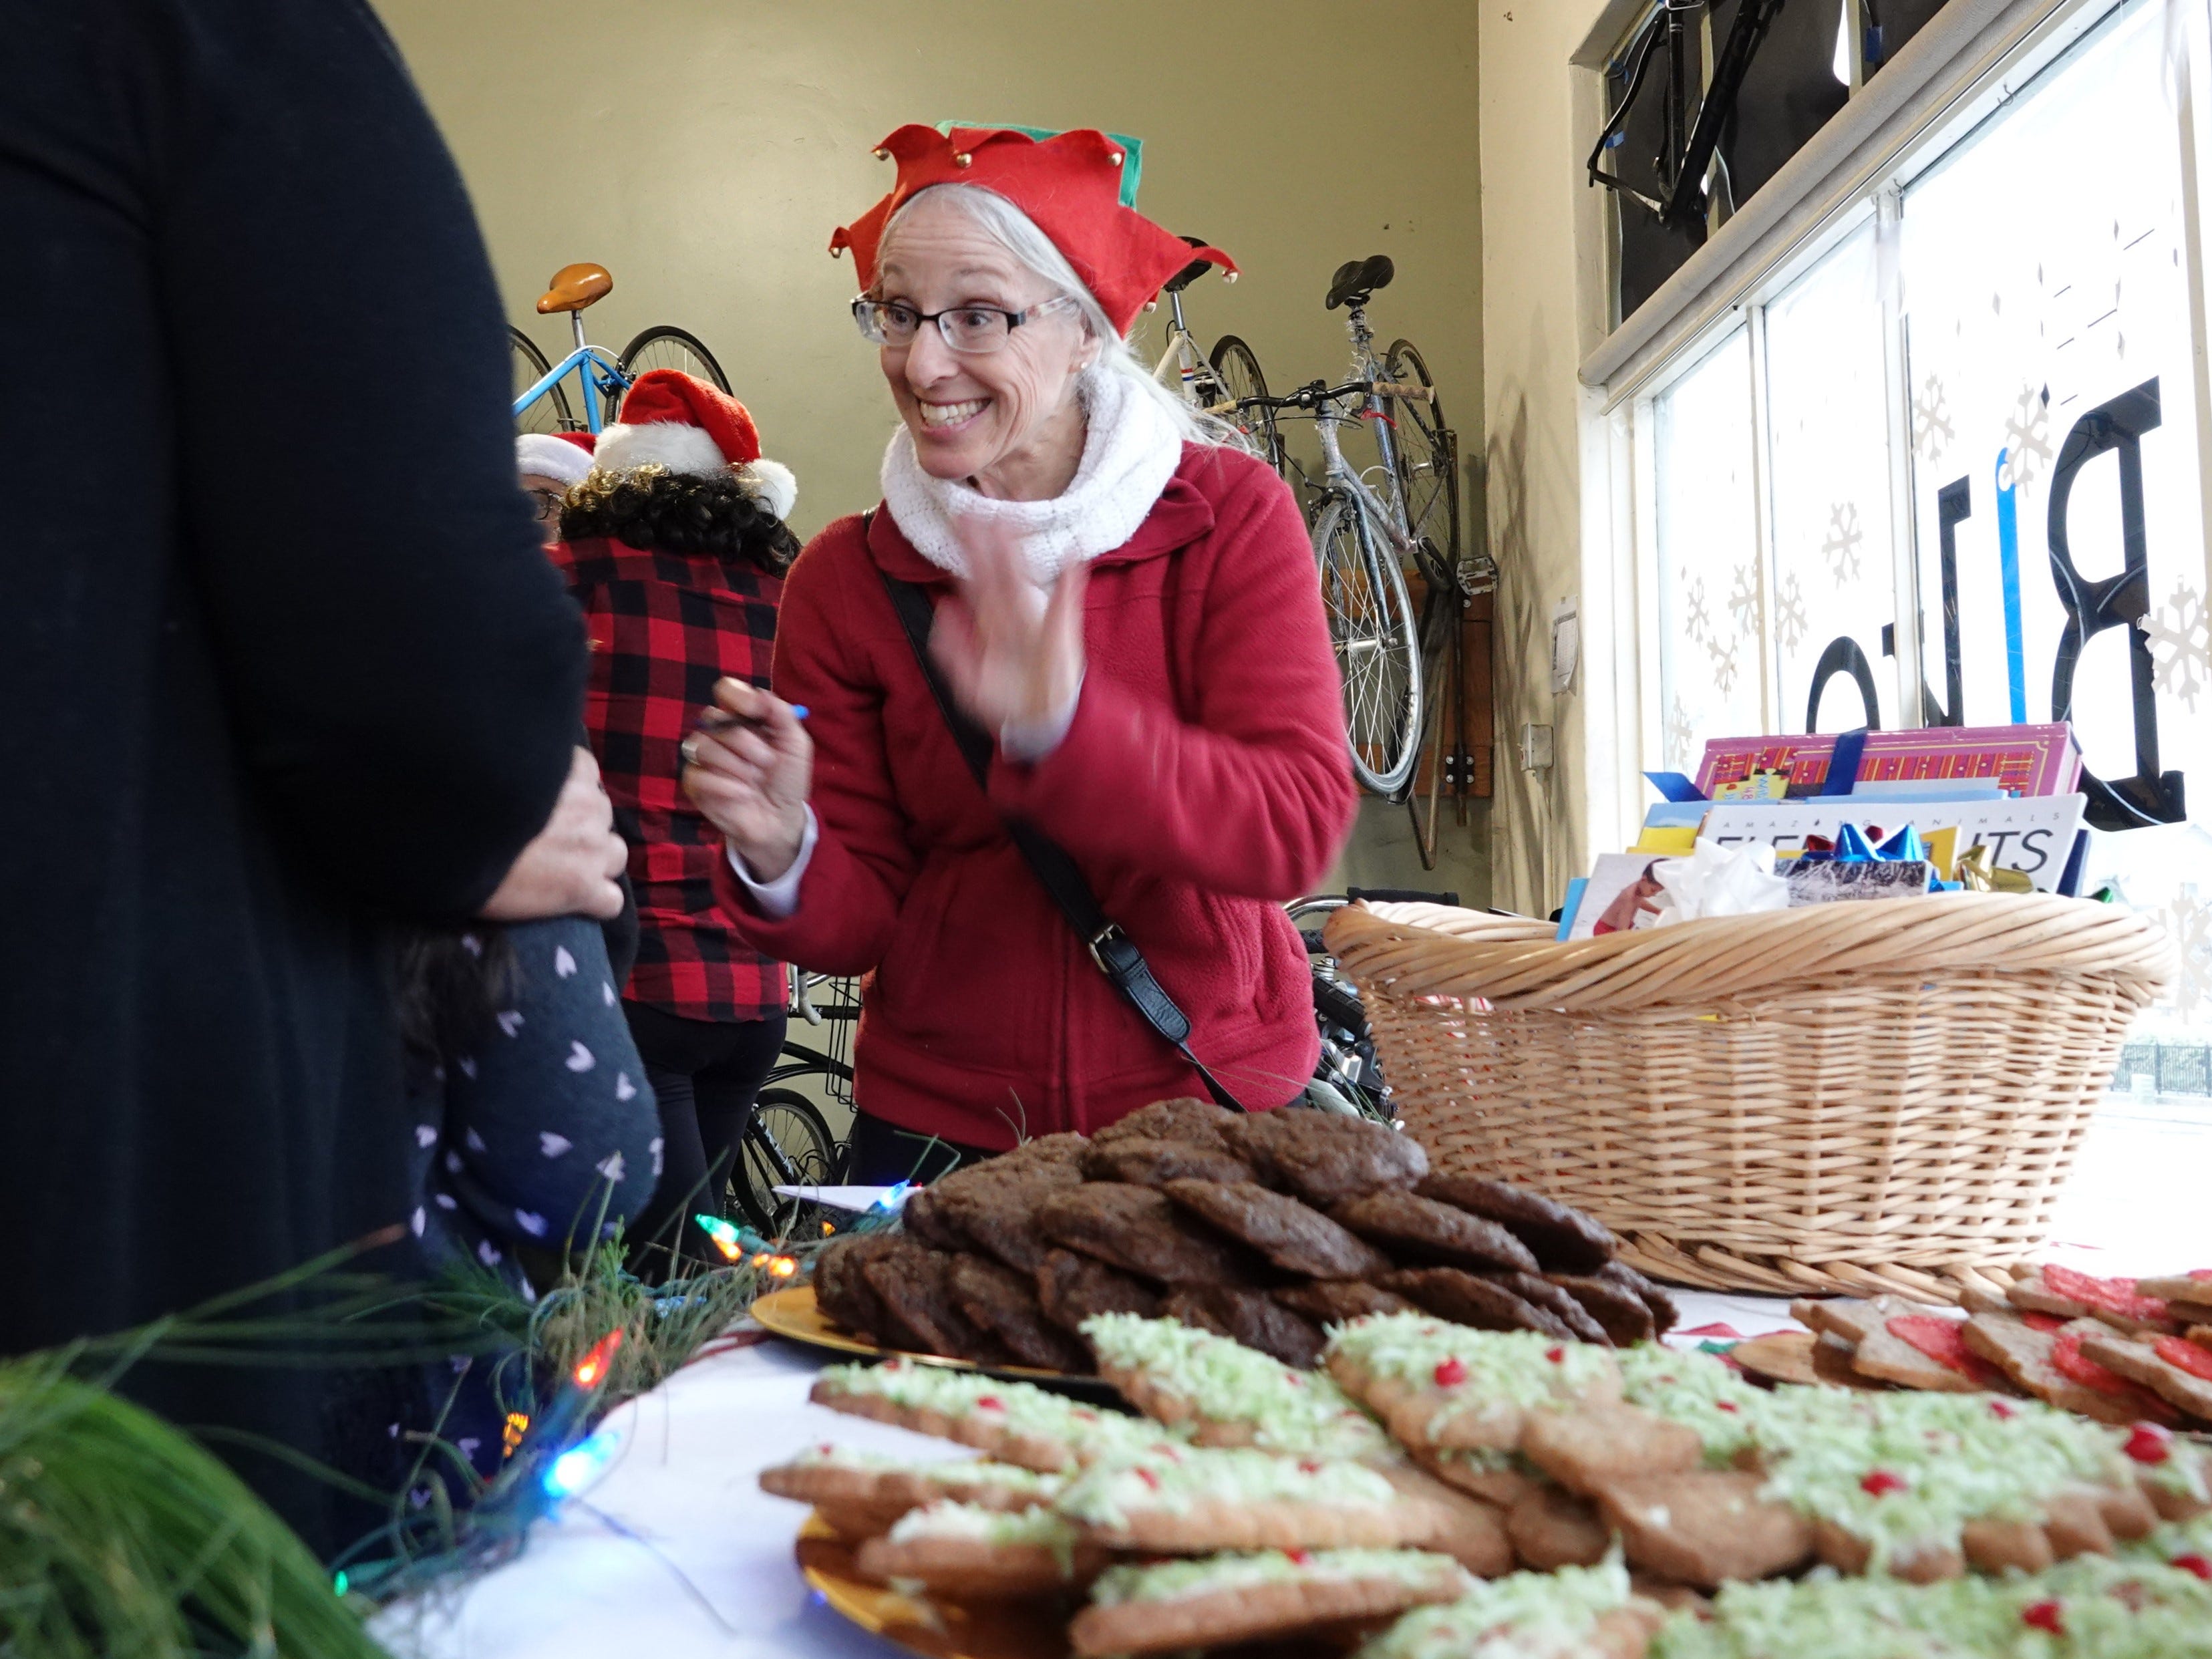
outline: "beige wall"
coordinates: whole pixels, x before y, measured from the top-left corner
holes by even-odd
[[[1604,333],[1602,193],[1585,185],[1582,162],[1601,119],[1596,79],[1569,64],[1602,14],[1620,9],[1604,0],[1480,0],[1480,93],[1488,506],[1493,552],[1501,568],[1498,628],[1499,756],[1492,835],[1495,902],[1540,915],[1559,903],[1567,878],[1586,872],[1591,853],[1621,847],[1620,814],[1634,799],[1620,772],[1632,750],[1635,662],[1613,648],[1616,616],[1633,617],[1633,582],[1614,565],[1609,481],[1613,434],[1576,379],[1577,362]],[[1570,690],[1554,696],[1547,675],[1553,608],[1569,596],[1580,600],[1583,661]],[[1553,726],[1557,762],[1548,772],[1522,772],[1516,743],[1524,721]]]
[[[678,322],[705,339],[761,423],[767,451],[796,469],[802,532],[876,499],[875,472],[893,417],[874,365],[845,312],[856,284],[851,262],[826,255],[829,234],[884,192],[891,175],[870,151],[897,124],[956,118],[1123,131],[1146,141],[1141,209],[1169,227],[1218,241],[1247,272],[1235,286],[1206,280],[1189,295],[1194,330],[1207,345],[1224,331],[1243,334],[1281,386],[1338,372],[1348,359],[1340,316],[1321,309],[1328,276],[1344,258],[1387,251],[1402,274],[1373,314],[1386,340],[1402,330],[1423,345],[1471,451],[1480,453],[1480,270],[1474,9],[1455,0],[965,0],[958,6],[884,0],[378,0],[460,162],[488,238],[510,312],[555,356],[566,331],[528,313],[545,276],[568,260],[599,259],[615,272],[616,291],[588,315],[594,337],[617,348],[647,323]],[[1394,108],[1366,118],[1346,100],[1363,85],[1387,91]]]
[[[1398,264],[1399,280],[1370,309],[1382,340],[1410,335],[1425,352],[1474,473],[1481,456],[1482,259],[1475,86],[1476,9],[1466,0],[964,0],[959,6],[872,0],[376,0],[466,173],[511,315],[557,358],[566,327],[530,313],[545,276],[570,260],[598,259],[615,272],[616,290],[587,315],[593,339],[618,349],[643,325],[673,321],[705,340],[761,424],[766,453],[794,467],[801,489],[793,523],[804,534],[877,499],[876,471],[894,419],[873,357],[851,328],[852,264],[826,255],[829,235],[889,188],[890,171],[871,150],[896,125],[949,118],[1130,132],[1146,141],[1140,208],[1170,228],[1215,240],[1244,269],[1237,284],[1203,280],[1188,295],[1192,328],[1206,347],[1224,331],[1245,337],[1278,391],[1347,367],[1341,316],[1321,307],[1329,274],[1345,259],[1384,251]],[[1447,831],[1446,881],[1419,872],[1400,811],[1372,813],[1339,879],[1487,891],[1483,822]],[[1373,115],[1352,101],[1362,88],[1384,95]]]

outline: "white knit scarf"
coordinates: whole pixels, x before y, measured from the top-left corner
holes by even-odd
[[[952,526],[956,520],[995,520],[1022,534],[1030,574],[1040,587],[1051,586],[1064,569],[1124,545],[1145,520],[1180,464],[1182,441],[1169,414],[1118,372],[1092,374],[1084,385],[1087,430],[1083,455],[1074,478],[1061,495],[1045,501],[1011,501],[986,497],[963,483],[934,478],[920,466],[911,434],[902,423],[887,448],[879,476],[886,508],[909,543],[928,562],[957,577],[968,574],[965,552]]]

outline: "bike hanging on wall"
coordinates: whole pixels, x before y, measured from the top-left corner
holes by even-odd
[[[1711,201],[1710,181],[1724,128],[1732,114],[1754,55],[1784,0],[1741,0],[1725,39],[1713,57],[1710,82],[1698,92],[1705,49],[1703,36],[1706,0],[1658,0],[1628,51],[1633,63],[1625,93],[1603,126],[1585,165],[1589,179],[1646,207],[1665,225],[1686,229],[1700,242],[1706,232]],[[1639,188],[1629,179],[1600,166],[1607,153],[1622,146],[1631,113],[1654,65],[1662,57],[1660,143],[1651,163],[1659,196]]]
[[[1285,467],[1272,419],[1253,400],[1266,399],[1267,386],[1253,349],[1237,336],[1224,335],[1209,354],[1202,356],[1185,319],[1182,295],[1193,282],[1212,268],[1209,260],[1194,260],[1162,286],[1171,310],[1166,346],[1153,371],[1154,379],[1174,388],[1197,411],[1235,424],[1249,448],[1280,473]],[[1185,235],[1182,240],[1194,248],[1207,246],[1200,239]],[[1224,282],[1234,280],[1234,273],[1224,272]]]
[[[539,315],[568,314],[574,347],[556,367],[521,329],[509,327],[510,360],[516,393],[512,408],[519,432],[599,432],[617,418],[621,398],[639,374],[655,368],[675,368],[730,392],[729,381],[708,349],[688,331],[666,324],[650,326],[635,337],[619,356],[587,341],[582,313],[612,290],[612,276],[604,265],[580,262],[556,271],[535,307]],[[573,382],[578,396],[572,403],[566,383]]]
[[[1395,277],[1393,261],[1380,254],[1340,266],[1324,300],[1327,309],[1344,308],[1352,349],[1352,380],[1334,387],[1316,380],[1285,398],[1255,397],[1239,403],[1255,425],[1264,420],[1271,445],[1308,494],[1306,511],[1340,676],[1353,771],[1366,790],[1411,805],[1425,866],[1433,864],[1437,800],[1472,775],[1463,719],[1462,618],[1471,596],[1495,586],[1488,562],[1462,568],[1455,435],[1446,423],[1425,361],[1410,341],[1400,338],[1378,356],[1365,311],[1370,298]],[[1284,415],[1311,416],[1322,454],[1319,475],[1309,477],[1285,452],[1274,423]],[[1362,471],[1344,456],[1341,431],[1358,423],[1373,431],[1380,464]],[[1416,793],[1425,738],[1434,740],[1425,805]],[[1423,578],[1426,593],[1417,617],[1405,576],[1409,566]]]

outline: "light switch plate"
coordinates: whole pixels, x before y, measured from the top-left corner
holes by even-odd
[[[1525,723],[1521,727],[1520,744],[1521,765],[1524,772],[1551,769],[1554,763],[1553,728],[1548,725]]]

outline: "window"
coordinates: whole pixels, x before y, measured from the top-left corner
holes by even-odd
[[[1892,726],[1915,723],[1901,714],[1895,679],[1882,662],[1897,612],[1881,300],[1878,288],[1875,228],[1870,221],[1765,307],[1764,318],[1775,583],[1770,646],[1777,667],[1777,729],[1838,731],[1868,724]]]
[[[1971,725],[2071,715],[2089,769],[2113,796],[2100,816],[2113,822],[2182,817],[2185,776],[2212,791],[2212,698],[2205,696],[2204,576],[2177,122],[2166,82],[2160,9],[2142,5],[2088,40],[2014,108],[1903,193],[1900,249],[1915,430],[1912,507],[1919,556],[1923,667],[1936,703]],[[2137,629],[2147,585],[2150,632]]]
[[[2130,902],[2163,914],[2189,959],[2165,1027],[2212,1027],[2212,641],[2207,621],[2206,464],[2196,420],[2209,334],[2190,228],[2203,216],[2175,90],[2179,62],[2202,45],[2204,6],[2121,3],[1979,125],[1870,192],[1808,264],[1787,273],[1631,409],[1650,438],[1640,568],[1656,595],[1656,745],[1647,766],[1691,769],[1706,737],[1733,732],[2071,719],[2083,750],[2098,836],[2089,878],[2117,880]]]
[[[1750,363],[1747,334],[1740,329],[1672,386],[1655,404],[1657,534],[1660,550],[1661,691],[1668,766],[1694,769],[1697,746],[1707,734],[1759,729],[1761,722],[1760,571],[1756,524]]]

